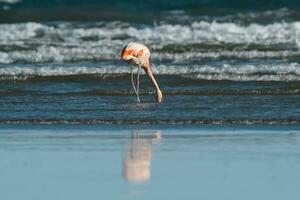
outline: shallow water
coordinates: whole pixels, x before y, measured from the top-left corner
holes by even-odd
[[[8,23],[0,23],[0,124],[7,124],[222,124],[299,124],[300,116],[300,79],[299,52],[300,24],[299,9],[294,1],[286,1],[286,7],[279,2],[273,6],[267,7],[259,3],[253,8],[248,2],[244,6],[235,1],[237,8],[228,6],[228,2],[210,1],[203,7],[204,1],[172,2],[168,8],[164,7],[165,2],[160,3],[162,7],[146,1],[144,7],[138,4],[145,13],[159,13],[144,20],[140,17],[135,17],[136,12],[129,9],[135,2],[116,3],[115,8],[124,8],[123,12],[118,12],[103,19],[96,18],[86,21],[85,15],[78,15],[82,20],[72,19],[65,15],[55,22],[47,11],[48,6],[55,11],[57,5],[69,6],[66,12],[76,11],[81,1],[72,2],[64,1],[52,5],[50,1],[35,4],[31,1],[18,1],[4,4],[10,7],[6,14],[22,16],[24,20],[5,18]],[[137,104],[130,81],[129,66],[120,60],[120,52],[125,44],[134,41],[138,41],[146,44],[151,50],[152,69],[164,95],[164,103],[160,105],[154,104],[155,90],[143,74],[141,82],[141,104]],[[91,5],[109,9],[108,3],[90,1],[81,9],[93,12]],[[24,12],[36,7],[46,12],[38,18],[33,10],[30,16]],[[215,8],[222,4],[221,11]]]
[[[164,101],[161,105],[154,103],[154,92],[146,77],[142,76],[141,99],[142,103],[135,103],[136,99],[133,91],[129,90],[130,86],[128,75],[123,77],[110,78],[102,80],[83,80],[79,77],[79,82],[61,79],[55,80],[18,82],[14,83],[0,83],[1,88],[0,92],[1,96],[0,101],[1,107],[0,124],[26,124],[30,123],[37,124],[124,124],[250,124],[299,124],[300,108],[299,82],[243,82],[209,81],[200,81],[177,77],[167,76],[159,76],[164,94]]]
[[[231,199],[296,199],[299,195],[298,187],[300,178],[298,171],[300,163],[299,156],[300,151],[299,144],[299,126],[165,126],[37,126],[2,126],[0,132],[0,168],[1,174],[0,185],[1,189],[0,198],[12,200],[17,199],[80,199],[84,198],[93,199],[105,198],[120,199],[164,199],[201,198],[218,199],[222,198]],[[148,163],[137,166],[137,160],[131,169],[125,168],[124,163],[127,158],[136,159]],[[138,171],[139,175],[134,175],[131,170]],[[139,140],[134,136],[138,131]],[[128,153],[136,156],[128,158]],[[127,170],[127,176],[124,176],[124,170]],[[152,135],[160,134],[160,138]]]

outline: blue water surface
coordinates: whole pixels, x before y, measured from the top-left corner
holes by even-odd
[[[299,152],[300,148],[299,126],[253,126],[249,127],[233,126],[187,126],[183,127],[169,126],[62,126],[24,126],[18,127],[2,126],[0,132],[0,170],[1,174],[0,185],[1,190],[0,199],[12,200],[55,199],[169,199],[201,199],[298,199],[299,195],[298,186],[300,182],[298,170],[300,166]],[[160,134],[161,138],[151,144],[150,175],[147,179],[138,183],[130,180],[123,175],[125,154],[128,153],[127,145],[133,145],[131,137],[139,132],[139,142],[149,140],[154,133]],[[138,148],[129,150],[138,152]]]

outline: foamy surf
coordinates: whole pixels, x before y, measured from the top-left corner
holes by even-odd
[[[19,50],[11,52],[0,52],[0,64],[30,63],[60,62],[68,62],[70,63],[90,61],[95,63],[102,61],[112,61],[117,60],[116,53],[117,50],[111,49],[107,46],[91,47],[52,47],[42,46],[34,50]],[[155,52],[155,49],[152,55],[154,62],[160,62],[171,61],[174,63],[180,63],[184,61],[200,61],[204,59],[216,60],[241,59],[249,60],[252,59],[268,59],[272,58],[279,59],[292,59],[300,56],[300,51],[285,50],[273,51],[249,50],[250,51],[240,50],[232,50],[234,51],[222,50],[204,52],[186,51],[181,53],[171,52],[174,50],[168,50],[164,52]]]
[[[41,38],[55,41],[55,38],[51,38],[51,36],[56,36],[66,42],[75,43],[81,41],[85,37],[98,36],[101,40],[101,37],[105,38],[118,39],[117,37],[126,36],[134,38],[138,36],[139,40],[159,43],[162,42],[174,42],[178,43],[183,42],[195,42],[206,43],[213,42],[236,43],[272,44],[277,43],[287,43],[296,45],[295,42],[299,35],[300,27],[300,22],[289,22],[291,23],[279,22],[265,25],[257,24],[242,25],[226,22],[216,22],[198,21],[187,25],[173,24],[163,24],[152,26],[131,26],[127,23],[118,22],[102,23],[95,24],[95,26],[88,26],[77,24],[60,23],[58,24],[43,24],[32,22],[12,24],[0,24],[1,42],[29,39],[39,41]]]
[[[117,60],[119,56],[118,53],[121,49],[124,43],[137,40],[147,44],[153,49],[153,60],[173,59],[178,62],[183,59],[211,58],[209,59],[224,58],[230,59],[239,58],[245,59],[284,58],[299,57],[300,22],[279,22],[263,25],[254,23],[247,25],[241,25],[236,23],[222,22],[195,21],[185,25],[181,24],[165,24],[137,26],[122,22],[100,22],[88,24],[59,22],[55,23],[39,23],[33,22],[9,24],[0,24],[0,63],[4,64],[17,63],[65,62],[113,60]],[[183,52],[177,53],[178,45],[182,45]],[[195,45],[200,46],[195,49]],[[220,46],[216,49],[216,45]]]
[[[243,81],[300,81],[300,65],[297,63],[272,63],[256,64],[246,63],[242,64],[238,63],[234,64],[229,64],[215,63],[217,64],[206,65],[208,64],[200,65],[153,65],[153,70],[156,75],[176,75],[188,78],[206,80],[220,80]],[[30,65],[8,66],[2,65],[0,68],[0,80],[4,81],[11,80],[17,81],[20,80],[29,80],[35,77],[67,76],[81,75],[82,76],[97,75],[100,79],[104,77],[107,78],[129,73],[129,67],[124,65],[112,65],[108,64],[96,65],[90,65],[84,66],[84,64],[79,65],[73,64],[71,65]]]

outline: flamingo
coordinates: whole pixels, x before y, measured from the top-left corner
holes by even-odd
[[[151,82],[154,86],[156,91],[156,101],[157,103],[161,103],[163,98],[163,96],[159,86],[152,72],[150,64],[150,52],[148,48],[144,45],[139,43],[132,43],[126,44],[121,53],[121,59],[122,59],[128,62],[129,64],[134,65],[138,67],[139,71],[140,67],[144,70],[147,76]],[[132,77],[131,75],[131,77],[133,86],[135,91],[137,95],[137,100],[139,103],[139,98],[138,94],[139,88],[139,76],[138,74],[137,82],[137,86],[135,87],[133,80],[133,74],[131,70]]]

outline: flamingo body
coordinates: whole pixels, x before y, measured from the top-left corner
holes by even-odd
[[[125,60],[131,64],[134,65],[139,66],[143,68],[147,76],[154,86],[156,90],[156,100],[158,103],[162,102],[162,97],[163,99],[162,93],[156,80],[152,72],[150,64],[150,52],[148,48],[145,45],[138,43],[133,42],[126,45],[123,49],[121,53],[121,59]]]
[[[146,61],[150,59],[150,52],[148,48],[144,45],[139,43],[128,43],[124,48],[121,54],[121,59],[123,59],[131,62],[131,64],[137,65],[141,65],[145,64]]]

